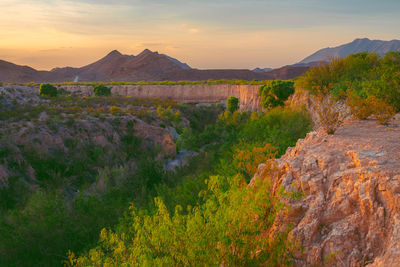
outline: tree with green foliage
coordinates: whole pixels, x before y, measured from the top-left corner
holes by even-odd
[[[99,266],[108,265],[119,266],[128,264],[135,266],[286,266],[291,264],[290,252],[296,248],[294,244],[288,237],[289,228],[284,232],[277,231],[273,234],[265,234],[270,232],[275,220],[276,214],[280,212],[285,212],[285,207],[280,200],[289,199],[289,194],[281,192],[276,195],[270,194],[271,181],[269,177],[255,181],[254,187],[249,187],[241,175],[231,177],[211,176],[208,181],[208,189],[201,194],[208,197],[203,204],[188,208],[188,212],[183,212],[182,206],[176,206],[174,212],[170,212],[160,198],[155,199],[155,211],[152,215],[140,212],[132,206],[130,215],[126,219],[126,226],[116,231],[103,229],[100,235],[99,246],[91,250],[85,256],[77,257],[71,252],[66,264],[70,266]]]
[[[93,89],[95,95],[98,96],[110,96],[111,94],[111,88],[107,87],[103,84],[98,84],[100,85],[95,86]]]
[[[231,113],[232,113],[239,109],[239,102],[238,98],[231,96],[227,99],[227,110]]]
[[[47,83],[44,83],[40,85],[40,87],[39,92],[40,96],[46,96],[53,97],[57,96],[58,92],[56,87],[51,84]]]
[[[285,101],[294,93],[294,82],[290,81],[274,80],[268,84],[260,86],[259,91],[259,95],[261,98],[261,105],[263,108],[270,109],[279,106],[283,106]]]

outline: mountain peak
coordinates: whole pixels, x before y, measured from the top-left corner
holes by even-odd
[[[370,39],[365,37],[366,38],[357,38],[352,42],[359,41],[372,41]]]
[[[353,41],[349,43],[340,46],[329,48],[322,49],[309,56],[301,61],[300,63],[305,63],[325,61],[332,57],[345,57],[351,54],[353,54],[368,51],[373,51],[381,56],[385,55],[388,51],[396,51],[400,49],[400,41],[396,40],[389,41],[375,40],[371,40],[368,38],[358,38]]]
[[[146,49],[142,51],[138,56],[142,56],[152,54],[158,54],[158,52],[154,52],[148,49]]]
[[[106,55],[109,56],[122,56],[122,55],[118,50],[114,50],[112,51],[108,54]]]
[[[366,43],[371,43],[369,42],[373,41],[368,38],[356,38],[353,42],[349,43],[352,44],[358,45]]]

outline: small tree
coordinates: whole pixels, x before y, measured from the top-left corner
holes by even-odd
[[[111,88],[104,86],[106,85],[100,84],[96,86],[93,89],[95,95],[98,96],[110,96],[111,94]]]
[[[232,113],[239,109],[239,102],[238,98],[232,96],[227,99],[227,108],[230,113]]]
[[[294,82],[290,81],[275,80],[270,83],[262,86],[259,89],[259,95],[261,98],[261,103],[262,107],[269,109],[278,106],[283,106],[285,101],[294,93]]]
[[[57,96],[57,88],[54,86],[48,83],[44,83],[40,85],[40,87],[39,92],[40,96],[48,96],[53,97]]]
[[[337,129],[341,126],[343,122],[340,118],[340,112],[335,109],[335,101],[329,96],[326,97],[322,96],[316,96],[315,99],[315,103],[313,104],[313,108],[314,108],[318,116],[318,121],[321,127],[329,134],[334,134]]]

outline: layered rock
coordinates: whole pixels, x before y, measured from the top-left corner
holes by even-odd
[[[119,85],[111,86],[113,94],[142,98],[152,98],[169,99],[180,102],[191,103],[215,103],[225,101],[228,97],[233,96],[239,99],[240,108],[243,110],[249,110],[253,111],[260,110],[260,99],[258,95],[258,91],[259,85],[232,85],[228,84],[212,85],[204,85]],[[93,96],[93,86],[74,85],[61,86],[68,91],[86,96]]]
[[[299,140],[295,148],[290,148],[282,158],[276,161],[280,173],[274,182],[275,191],[281,185],[287,190],[301,190],[305,194],[301,200],[289,200],[291,208],[288,214],[280,216],[276,223],[278,229],[292,223],[291,236],[304,248],[304,252],[299,252],[294,256],[295,266],[400,266],[400,115],[397,115],[392,125],[388,127],[378,125],[375,120],[359,121],[349,120],[332,135],[327,135],[322,132],[312,132],[303,140]],[[261,176],[265,165],[261,165],[256,176]]]

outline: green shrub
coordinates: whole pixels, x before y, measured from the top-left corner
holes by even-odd
[[[48,96],[53,97],[57,96],[58,90],[57,92],[57,88],[51,84],[45,83],[44,83],[40,85],[39,94],[42,96]]]
[[[122,113],[122,111],[119,107],[115,106],[111,106],[109,109],[109,111],[111,114]]]
[[[283,106],[285,101],[294,93],[294,82],[290,81],[274,80],[268,84],[264,85],[259,88],[259,95],[261,98],[261,103],[262,107],[268,109],[273,108],[279,106]]]
[[[93,89],[95,95],[98,96],[110,96],[111,94],[111,88],[104,86],[106,85],[100,84],[98,85],[96,85]]]
[[[157,108],[157,113],[158,117],[162,120],[167,124],[173,125],[175,127],[179,127],[179,125],[182,120],[183,119],[180,111],[179,110],[175,112],[172,109],[170,105],[167,109],[166,109],[159,105]]]
[[[239,109],[239,102],[238,98],[231,96],[227,99],[227,110],[231,113],[232,113]]]
[[[286,108],[278,107],[263,113],[253,113],[250,117],[240,129],[239,136],[240,140],[240,144],[242,144],[250,149],[256,146],[263,146],[268,143],[278,148],[279,150],[278,156],[283,155],[288,147],[294,146],[299,138],[303,138],[312,128],[311,119],[309,113],[303,109],[298,107]]]

